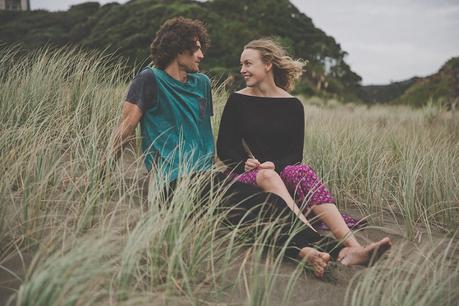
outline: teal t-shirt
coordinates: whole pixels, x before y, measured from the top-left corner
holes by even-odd
[[[186,84],[171,77],[164,70],[148,67],[154,74],[156,81],[156,102],[145,111],[141,120],[142,148],[145,154],[145,164],[148,170],[156,169],[158,174],[168,182],[172,181],[183,175],[206,170],[212,166],[215,148],[210,118],[213,114],[213,110],[210,79],[205,75],[200,73],[189,73]]]

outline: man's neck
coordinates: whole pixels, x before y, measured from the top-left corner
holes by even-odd
[[[173,78],[181,82],[186,83],[187,81],[187,74],[186,70],[182,69],[178,63],[174,61],[165,68],[164,71]]]

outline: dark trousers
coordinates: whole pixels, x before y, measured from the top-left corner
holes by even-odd
[[[297,257],[299,250],[304,247],[311,247],[330,254],[332,258],[336,259],[340,251],[343,247],[339,242],[334,239],[321,235],[302,223],[298,218],[290,209],[282,198],[272,193],[264,192],[258,187],[238,182],[230,182],[226,176],[222,173],[213,173],[202,190],[201,197],[208,197],[212,190],[216,190],[225,186],[225,193],[220,207],[228,211],[227,223],[232,226],[250,226],[257,224],[260,226],[275,226],[276,234],[272,236],[272,243],[278,246],[282,246],[287,245],[286,255],[290,257]],[[167,197],[172,197],[177,181],[171,182],[166,191]],[[257,228],[254,232],[261,232]]]

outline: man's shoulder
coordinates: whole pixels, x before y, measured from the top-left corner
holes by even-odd
[[[206,74],[197,72],[192,74],[193,76],[194,77],[201,82],[206,83],[204,84],[209,84],[209,86],[211,82],[209,77]]]
[[[136,74],[133,80],[133,84],[149,84],[156,81],[155,80],[156,78],[154,73],[152,69],[147,67],[146,67]]]
[[[136,78],[149,79],[153,79],[154,77],[154,72],[153,68],[149,67],[146,67],[136,75]]]

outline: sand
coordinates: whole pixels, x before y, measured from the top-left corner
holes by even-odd
[[[318,279],[310,273],[304,273],[293,289],[293,293],[291,296],[292,305],[343,305],[345,295],[349,282],[353,276],[360,272],[365,271],[366,267],[358,266],[348,267],[336,262],[331,262],[328,268],[325,279]],[[5,305],[8,299],[19,287],[22,282],[17,278],[24,279],[27,269],[33,258],[33,252],[25,252],[20,255],[16,252],[8,252],[13,254],[5,259],[5,242],[2,247],[3,255],[0,257],[2,269],[0,272],[0,305]],[[413,249],[420,245],[404,238],[402,234],[402,228],[388,215],[382,228],[368,228],[360,231],[356,235],[361,242],[370,241],[375,241],[387,236],[392,239],[394,249],[403,244],[407,254],[411,249],[404,244],[411,245]],[[271,294],[270,305],[280,305],[282,297],[286,287],[289,276],[294,271],[296,266],[294,262],[286,260],[282,265],[277,284],[273,286],[274,290]],[[243,292],[231,292],[224,302],[217,305],[240,305],[244,303],[243,297],[245,296]],[[443,238],[445,235],[436,231],[433,235],[435,240]],[[359,216],[358,210],[354,209],[348,209],[347,212],[354,216]],[[419,231],[421,238],[423,231],[420,227]]]
[[[347,287],[351,279],[358,273],[365,272],[366,267],[360,266],[348,267],[336,262],[330,262],[324,279],[318,279],[311,273],[304,273],[294,287],[291,297],[291,305],[319,305],[324,306],[343,305]],[[418,227],[415,241],[410,241],[404,237],[403,222],[392,215],[388,214],[384,216],[384,223],[376,226],[370,222],[368,227],[356,233],[358,240],[363,244],[381,239],[386,236],[390,237],[393,243],[392,252],[403,244],[403,256],[408,256],[411,251],[418,248],[425,243],[434,243],[446,238],[445,234],[438,231],[432,232],[432,242],[428,237],[425,229]],[[30,251],[21,253],[5,249],[9,245],[4,241],[0,242],[0,305],[4,305],[21,284],[20,279],[24,279],[28,268],[33,260],[34,252]],[[274,287],[274,291],[270,293],[271,297],[269,305],[280,305],[289,277],[296,267],[294,262],[285,259],[281,267],[277,283]],[[222,301],[215,305],[241,305],[245,303],[246,294],[242,288],[233,288]],[[351,207],[344,211],[357,218],[363,217],[357,208]],[[146,196],[147,183],[139,182],[138,186]],[[182,304],[179,298],[175,304]],[[379,260],[385,260],[386,254]],[[328,231],[323,234],[330,234]],[[184,301],[183,305],[188,304]]]

